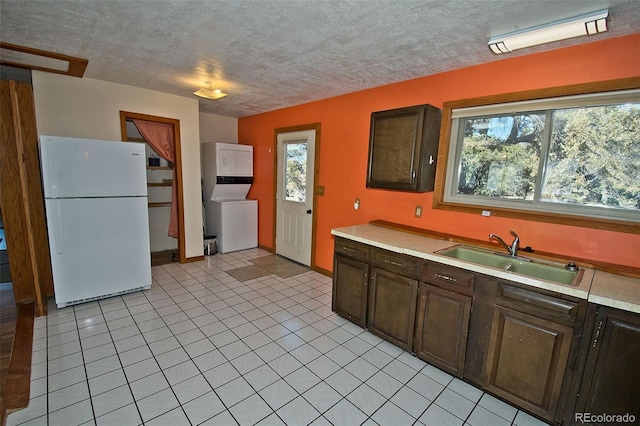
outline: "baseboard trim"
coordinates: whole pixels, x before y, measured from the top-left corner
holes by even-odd
[[[326,276],[333,277],[333,275],[332,271],[326,270],[326,269],[315,266],[314,268],[311,268],[315,271]]]

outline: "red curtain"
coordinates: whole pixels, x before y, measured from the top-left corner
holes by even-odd
[[[177,191],[176,187],[177,183],[175,164],[176,161],[173,124],[153,122],[137,119],[131,119],[145,140],[161,157],[174,164],[172,188],[172,199],[168,235],[178,239],[179,228],[178,223],[178,214]]]

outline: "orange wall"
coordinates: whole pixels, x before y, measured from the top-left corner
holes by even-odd
[[[501,57],[494,62],[389,85],[239,119],[238,124],[239,142],[254,145],[255,155],[254,183],[248,197],[259,200],[259,245],[272,248],[274,195],[274,129],[319,122],[321,126],[318,185],[325,186],[325,196],[317,196],[316,266],[332,271],[333,239],[330,233],[332,228],[365,223],[376,218],[422,228],[483,240],[492,232],[509,238],[509,229],[513,229],[521,236],[521,245],[548,252],[618,264],[640,267],[640,235],[619,233],[529,221],[451,212],[432,209],[432,193],[408,193],[365,188],[367,163],[370,113],[376,111],[425,103],[440,107],[446,101],[503,93],[636,76],[640,76],[640,33],[634,35],[515,58]],[[423,205],[422,219],[414,218],[415,205]],[[354,198],[360,198],[361,204],[359,211],[353,210]]]

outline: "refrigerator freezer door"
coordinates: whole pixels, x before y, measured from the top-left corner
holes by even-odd
[[[214,233],[217,237],[218,245],[218,251],[224,253],[257,247],[257,200],[242,200],[240,201],[232,201],[212,202],[214,213]]]
[[[45,199],[56,304],[60,307],[108,296],[151,287],[151,273],[147,200],[144,196],[123,198],[67,199]]]
[[[145,144],[61,137],[40,136],[40,148],[44,198],[106,197],[117,196],[147,196],[146,175]]]

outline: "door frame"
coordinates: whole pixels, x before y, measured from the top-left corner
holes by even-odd
[[[185,243],[184,204],[182,174],[181,141],[180,143],[180,121],[176,119],[124,111],[120,111],[120,120],[122,141],[127,142],[129,139],[127,134],[126,123],[128,120],[137,119],[154,122],[169,124],[173,125],[174,139],[174,145],[176,158],[175,167],[178,208],[178,254],[180,263],[186,263],[190,261],[186,257]]]
[[[311,253],[310,268],[315,271],[316,267],[315,257],[316,247],[317,209],[317,189],[319,185],[319,161],[321,130],[321,123],[312,123],[307,124],[274,129],[274,155],[273,174],[274,178],[273,183],[273,198],[272,227],[273,231],[272,236],[272,253],[276,254],[277,222],[277,202],[276,198],[278,183],[278,173],[277,166],[278,158],[280,154],[278,150],[278,135],[282,133],[288,133],[313,130],[315,131],[315,141],[313,173],[314,178],[313,191],[313,207],[311,237]]]

